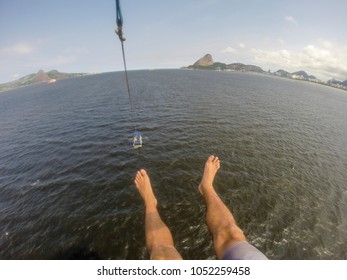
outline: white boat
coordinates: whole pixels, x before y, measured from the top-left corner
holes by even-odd
[[[139,131],[135,131],[137,132],[134,132],[133,139],[133,146],[136,150],[136,148],[141,148],[142,146],[142,137],[140,132]]]

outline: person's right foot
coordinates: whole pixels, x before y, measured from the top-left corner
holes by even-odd
[[[213,189],[213,183],[215,176],[217,172],[220,167],[220,162],[219,158],[212,155],[210,155],[205,164],[203,176],[199,186],[199,190],[202,195],[204,195],[204,193],[210,189]]]

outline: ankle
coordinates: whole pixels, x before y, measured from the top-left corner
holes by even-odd
[[[157,202],[155,201],[151,201],[149,202],[145,202],[145,205],[146,211],[153,212],[153,210],[157,211]]]

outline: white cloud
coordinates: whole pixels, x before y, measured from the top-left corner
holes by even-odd
[[[251,52],[255,61],[262,64],[261,65],[273,68],[274,71],[281,68],[290,72],[301,70],[303,70],[311,74],[315,75],[319,78],[324,79],[336,78],[342,80],[347,80],[347,51],[346,47],[342,47],[334,46],[331,42],[325,41],[323,43],[317,46],[312,44],[306,46],[299,51],[283,49],[272,51],[252,48]]]
[[[241,43],[238,43],[236,48],[228,46],[228,47],[220,51],[223,53],[231,53],[235,54],[240,52],[238,51],[246,48],[245,44]]]
[[[286,42],[282,39],[281,38],[277,39],[277,42],[278,44],[283,46],[285,43]]]
[[[322,43],[323,47],[327,48],[328,49],[332,48],[333,46],[333,44],[329,41],[322,40]]]
[[[297,26],[298,26],[298,22],[291,16],[285,16],[285,19],[286,21],[291,23]]]
[[[32,53],[34,50],[34,48],[32,44],[25,42],[20,42],[22,43],[17,43],[11,46],[0,49],[1,54],[2,53],[9,54],[13,54],[22,55]]]
[[[231,47],[228,47],[220,51],[223,53],[236,53],[236,50],[235,49]]]

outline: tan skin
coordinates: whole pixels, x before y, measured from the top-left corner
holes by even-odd
[[[228,248],[239,241],[247,240],[242,231],[237,225],[235,219],[230,211],[222,201],[216,192],[213,186],[213,182],[216,174],[220,166],[220,160],[216,157],[212,155],[206,161],[203,174],[202,179],[199,185],[199,190],[205,202],[207,210],[206,217],[206,221],[208,228],[212,235],[214,244],[214,248],[218,259],[221,259]],[[135,181],[135,185],[139,192],[145,204],[145,225],[146,245],[151,259],[161,260],[178,260],[182,258],[174,246],[173,238],[171,232],[162,220],[157,209],[157,201],[154,195],[148,174],[143,168],[136,173]]]

